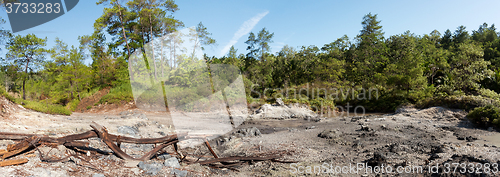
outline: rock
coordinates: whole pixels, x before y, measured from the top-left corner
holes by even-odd
[[[130,160],[126,160],[128,161],[125,161],[124,166],[127,167],[137,167],[138,165],[141,161]]]
[[[301,119],[312,120],[310,119],[316,120],[319,116],[315,113],[307,106],[297,104],[293,104],[289,106],[279,103],[275,105],[267,104],[262,105],[258,110],[257,110],[249,117],[256,118],[281,119],[286,119],[297,118]]]
[[[262,134],[258,128],[254,127],[250,128],[244,129],[240,129],[232,133],[235,137],[240,137],[238,138],[245,137],[250,137],[261,136],[261,134]]]
[[[281,98],[277,98],[276,101],[276,105],[279,106],[286,106],[284,103]]]
[[[184,177],[187,176],[187,171],[175,169],[174,169],[170,172],[176,176]]]
[[[306,127],[306,129],[315,129],[317,127],[313,126],[308,126],[310,127]]]
[[[167,167],[178,168],[180,168],[180,165],[177,159],[178,158],[172,157],[169,158],[165,160],[163,165]]]
[[[379,167],[382,166],[382,165],[387,163],[386,159],[387,159],[383,154],[379,152],[375,152],[374,155],[375,156],[371,158],[366,161],[367,165],[372,167],[379,166]]]
[[[147,163],[140,161],[142,162],[139,162],[138,166],[141,170],[145,171],[146,174],[151,175],[157,175],[160,170],[162,169],[163,165],[159,163]]]
[[[252,136],[261,136],[262,134],[258,128],[254,127],[252,127],[249,131],[249,135]]]
[[[487,130],[491,132],[495,130],[494,129],[493,127],[489,127]]]
[[[340,134],[338,131],[334,130],[325,130],[319,134],[318,133],[318,137],[329,139],[333,139],[339,137],[339,133]]]
[[[137,137],[139,132],[138,131],[138,130],[133,128],[129,126],[119,126],[117,131],[119,131],[117,132],[122,134],[129,135],[130,135],[134,137]]]
[[[365,125],[361,125],[361,127],[360,131],[371,131],[374,130],[369,127]]]
[[[104,174],[96,173],[97,174],[93,174],[92,177],[105,177],[105,175]]]
[[[166,160],[172,157],[170,154],[165,153],[165,154],[158,155],[157,158],[161,160]]]
[[[429,159],[427,160],[432,161],[436,159],[439,159],[441,157],[437,154],[432,154],[429,158]]]
[[[122,143],[120,146],[120,148],[125,149],[129,149],[135,151],[143,152],[147,152],[151,151],[154,147],[154,145],[152,144],[134,144],[126,143]]]

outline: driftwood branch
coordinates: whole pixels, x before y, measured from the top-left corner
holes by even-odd
[[[58,145],[63,145],[71,149],[77,148],[78,149],[89,149],[89,142],[77,141],[91,138],[98,137],[119,157],[126,160],[139,160],[141,161],[150,159],[159,151],[168,146],[179,142],[178,135],[171,135],[158,138],[142,138],[142,139],[109,134],[106,128],[94,122],[91,125],[94,131],[88,131],[83,133],[70,135],[57,138],[34,134],[26,134],[14,133],[0,132],[0,140],[21,140],[21,142],[8,146],[7,150],[0,151],[0,159],[6,159],[17,155],[29,149],[35,148],[40,145],[43,144],[51,146]],[[140,158],[134,158],[122,151],[117,144],[121,143],[146,144],[160,144]],[[53,160],[43,158],[42,160],[53,161]],[[69,158],[66,157],[62,159]]]
[[[0,132],[0,140],[21,140],[20,142],[8,146],[6,150],[0,150],[0,166],[14,165],[26,163],[28,159],[12,160],[3,160],[23,153],[35,148],[39,151],[41,160],[45,162],[59,162],[68,160],[70,157],[81,158],[78,154],[87,151],[97,151],[102,154],[109,154],[101,150],[89,147],[89,142],[81,141],[87,139],[97,137],[101,139],[113,152],[117,156],[125,160],[142,161],[150,159],[167,146],[173,145],[176,152],[180,155],[182,160],[186,158],[178,151],[177,144],[179,141],[179,137],[188,138],[200,138],[198,137],[187,137],[186,134],[179,134],[170,135],[158,138],[135,138],[110,134],[105,127],[93,121],[90,125],[93,130],[77,134],[69,135],[57,138],[51,137],[44,135]],[[234,169],[233,167],[246,163],[258,161],[265,161],[269,160],[274,162],[291,163],[283,161],[277,160],[280,156],[276,155],[249,157],[219,157],[212,148],[206,138],[202,137],[210,153],[214,156],[214,159],[199,161],[199,159],[190,163],[193,164],[197,163],[203,165],[208,165],[213,168],[225,168]],[[155,148],[145,154],[139,158],[135,158],[127,154],[119,147],[120,143],[145,144],[156,144]],[[63,145],[69,149],[73,150],[65,157],[57,159],[45,157],[38,148],[41,145],[54,147],[58,145]]]

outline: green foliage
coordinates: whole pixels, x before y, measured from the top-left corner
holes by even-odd
[[[25,84],[28,77],[28,70],[31,72],[39,68],[40,64],[45,60],[45,54],[49,51],[45,49],[47,38],[43,39],[37,37],[33,34],[29,34],[25,36],[18,35],[11,38],[7,44],[8,53],[6,55],[6,62],[9,62],[14,65],[18,65],[22,67],[24,71],[22,78],[23,79],[22,88],[23,91],[22,98],[26,100],[26,91]]]
[[[478,107],[468,113],[467,118],[477,125],[484,127],[496,126],[496,127],[500,128],[500,108],[497,107],[492,105],[488,105],[483,107]]]
[[[494,91],[489,89],[481,88],[479,91],[479,95],[484,96],[482,97],[490,98],[495,100],[499,100],[500,102],[500,94]]]
[[[483,107],[489,105],[493,105],[499,107],[500,105],[500,101],[494,99],[482,97],[483,96],[466,95],[462,95],[460,96],[442,96],[426,98],[426,99],[419,102],[415,105],[419,108],[423,108],[437,106],[442,106],[457,109],[463,109],[468,111],[473,109],[477,107]]]
[[[72,112],[64,107],[64,106],[56,104],[52,104],[45,102],[41,102],[26,100],[16,99],[16,103],[20,104],[23,103],[25,108],[31,109],[36,111],[45,113],[50,114],[69,115],[71,115]]]
[[[132,89],[130,83],[124,83],[116,87],[110,89],[110,92],[101,98],[98,103],[101,104],[107,103],[110,104],[121,104],[121,102],[125,102],[127,103],[134,100],[133,94],[132,93]]]
[[[71,112],[75,111],[75,110],[80,102],[80,100],[76,99],[71,100],[68,104],[67,103],[66,109],[71,111]]]

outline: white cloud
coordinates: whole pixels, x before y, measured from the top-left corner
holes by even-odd
[[[260,13],[248,20],[243,23],[238,30],[234,35],[232,39],[230,40],[228,44],[226,44],[220,52],[219,57],[221,57],[223,56],[229,51],[230,47],[237,43],[240,38],[245,35],[249,33],[260,20],[269,13],[269,11],[265,11],[267,12]]]

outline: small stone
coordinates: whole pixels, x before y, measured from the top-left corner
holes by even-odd
[[[140,163],[139,161],[138,167],[142,170],[144,170],[146,174],[153,175],[157,175],[160,170],[162,169],[163,165],[158,163],[146,163],[141,161]]]
[[[92,177],[105,177],[105,175],[104,174],[96,173],[97,174],[93,174]]]
[[[187,171],[175,169],[173,169],[171,173],[177,176],[183,177],[187,176]]]
[[[178,158],[172,157],[167,159],[166,159],[163,165],[167,167],[180,168],[180,165],[177,159]]]
[[[156,157],[158,157],[158,159],[162,160],[166,160],[172,157],[171,155],[166,153],[167,154],[162,154]]]
[[[120,126],[117,131],[119,132],[117,133],[128,135],[134,136],[138,136],[137,133],[138,135],[138,130],[135,129],[129,126]]]

